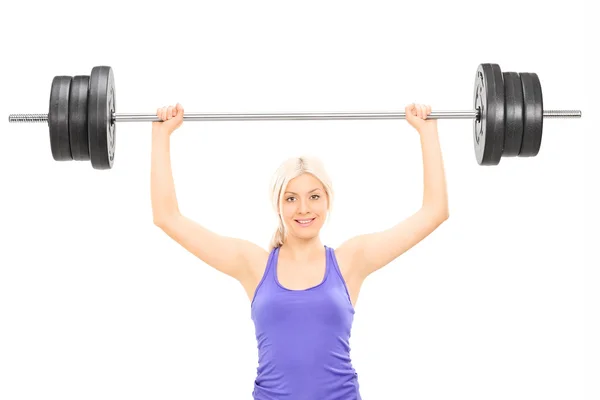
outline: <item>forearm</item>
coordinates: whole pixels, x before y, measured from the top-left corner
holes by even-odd
[[[440,213],[446,216],[448,215],[448,200],[445,175],[442,153],[437,129],[420,132],[420,141],[422,150],[423,162],[423,176],[424,182],[423,207]]]
[[[177,202],[170,158],[170,135],[157,129],[152,129],[151,179],[151,196],[153,217],[155,224],[161,221],[166,217],[179,214],[178,202]]]

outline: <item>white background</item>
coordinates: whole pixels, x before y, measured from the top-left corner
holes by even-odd
[[[2,155],[0,159],[0,399],[251,399],[258,355],[248,299],[240,283],[202,263],[153,225],[150,198],[151,122],[117,124],[116,163],[111,171],[95,171],[89,162],[54,162],[46,124],[8,124],[8,113],[46,113],[53,76],[89,74],[94,65],[110,65],[115,74],[117,112],[155,112],[157,107],[180,102],[188,112],[398,111],[411,102],[432,104],[433,110],[471,110],[477,64],[495,62],[505,71],[536,72],[541,79],[546,109],[582,109],[582,119],[546,120],[541,151],[536,158],[504,158],[498,167],[481,167],[475,162],[471,120],[442,120],[438,122],[449,194],[450,219],[424,241],[366,280],[359,297],[351,340],[353,366],[358,370],[362,399],[598,399],[598,266],[595,248],[598,195],[597,134],[591,105],[597,73],[584,75],[597,47],[585,30],[583,1],[540,5],[533,1],[371,2],[345,1],[283,1],[105,2],[6,3],[2,15]],[[334,248],[353,235],[385,229],[414,213],[422,202],[422,161],[418,134],[403,120],[375,121],[299,121],[185,122],[171,139],[172,164],[181,213],[219,234],[248,239],[266,248],[277,223],[268,198],[268,181],[284,158],[308,154],[321,158],[333,179],[336,196],[333,214],[321,233],[322,242]]]

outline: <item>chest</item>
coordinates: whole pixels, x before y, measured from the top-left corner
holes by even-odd
[[[291,262],[283,258],[278,258],[278,266],[275,273],[280,285],[291,290],[302,290],[319,285],[323,281],[326,270],[326,259],[324,256],[322,259],[300,264]],[[356,305],[358,297],[363,281],[352,274],[352,258],[341,249],[335,249],[335,255],[337,264],[343,279],[348,289],[352,305]],[[252,300],[256,291],[258,285],[264,275],[269,255],[266,251],[261,258],[251,263],[253,273],[251,274],[249,279],[241,281],[244,288],[249,299]],[[329,274],[335,273],[331,265]]]
[[[325,277],[327,270],[327,262],[325,258],[313,260],[301,263],[293,262],[280,258],[277,263],[275,273],[280,284],[286,288],[292,290],[305,290],[316,286],[322,283]]]

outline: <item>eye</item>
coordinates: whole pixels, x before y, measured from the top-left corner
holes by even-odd
[[[286,202],[289,202],[290,199],[294,199],[296,197],[291,196],[287,198],[286,197]],[[321,196],[316,194],[310,197],[317,197],[318,200],[320,197]]]

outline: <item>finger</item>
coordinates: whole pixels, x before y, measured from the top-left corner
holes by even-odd
[[[420,118],[422,118],[422,107],[419,103],[417,106],[417,116]]]
[[[173,116],[173,107],[171,106],[170,105],[167,109],[167,110],[166,114],[168,119],[171,119]]]

